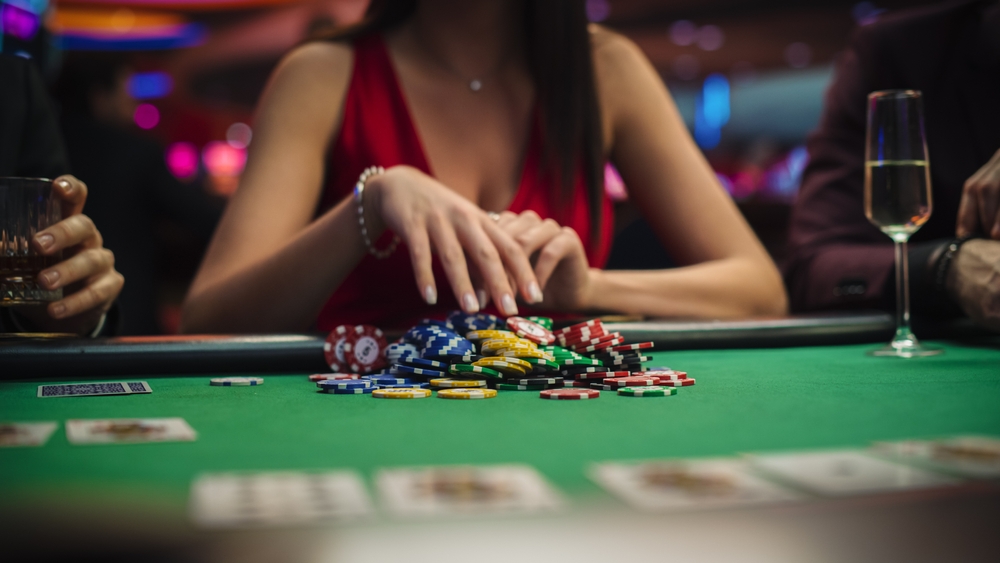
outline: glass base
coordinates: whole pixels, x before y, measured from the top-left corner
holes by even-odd
[[[888,344],[881,348],[869,352],[870,355],[877,356],[884,356],[908,358],[931,356],[943,353],[943,349],[924,347],[918,340],[912,332],[907,331],[905,332],[898,332],[893,340]]]

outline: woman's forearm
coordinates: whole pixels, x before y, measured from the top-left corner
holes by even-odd
[[[780,276],[772,265],[745,258],[729,258],[675,269],[648,271],[608,271],[591,269],[588,304],[591,310],[639,314],[649,317],[707,318],[728,318],[779,315],[787,313],[787,300]]]
[[[269,255],[232,273],[206,282],[201,288],[193,287],[183,306],[182,332],[218,332],[241,333],[303,330],[314,321],[320,309],[332,293],[364,257],[365,249],[358,227],[355,209],[351,198],[347,198]]]

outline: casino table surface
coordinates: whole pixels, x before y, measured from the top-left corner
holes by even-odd
[[[321,395],[302,371],[255,373],[266,381],[259,387],[214,387],[208,383],[214,373],[148,375],[136,372],[130,379],[148,380],[153,392],[148,395],[37,399],[38,384],[74,379],[71,372],[60,378],[0,382],[0,419],[11,421],[59,421],[59,428],[43,448],[0,448],[0,510],[5,528],[33,538],[45,526],[58,525],[94,536],[114,537],[120,527],[131,529],[149,545],[182,552],[209,540],[192,530],[185,512],[192,478],[203,472],[351,468],[366,478],[370,490],[373,471],[386,467],[461,464],[525,463],[534,467],[578,509],[568,518],[595,519],[611,529],[657,532],[683,553],[726,560],[737,548],[702,537],[708,529],[741,534],[757,525],[756,541],[740,545],[773,561],[798,559],[804,553],[827,554],[811,560],[884,560],[885,554],[905,554],[909,560],[934,560],[949,553],[956,560],[988,560],[998,552],[992,543],[984,541],[1000,518],[1000,493],[994,483],[932,495],[897,494],[868,499],[826,500],[793,507],[679,515],[637,515],[586,477],[590,463],[611,460],[729,456],[751,453],[868,446],[874,441],[967,434],[1000,435],[1000,340],[990,339],[973,344],[942,340],[928,342],[945,350],[941,356],[909,360],[867,356],[874,344],[755,349],[656,351],[650,363],[687,371],[698,383],[666,398],[626,398],[605,391],[599,399],[580,401],[543,401],[536,392],[502,392],[493,400],[379,400],[367,395]],[[184,417],[199,434],[196,442],[75,447],[66,441],[64,423],[69,418]],[[387,547],[343,548],[337,560],[373,560],[392,556]],[[803,545],[771,540],[794,528],[813,543]],[[543,523],[556,533],[575,534],[584,530],[556,519]],[[378,538],[368,526],[335,537]],[[412,527],[396,524],[395,532],[421,546]],[[422,522],[420,539],[448,532]],[[847,545],[836,538],[855,533],[869,541]],[[516,535],[522,523],[506,521],[495,525]],[[473,526],[466,537],[486,532]],[[937,534],[915,534],[914,527]]]

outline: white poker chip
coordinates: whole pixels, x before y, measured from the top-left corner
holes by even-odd
[[[262,378],[256,377],[227,377],[225,378],[213,378],[210,382],[212,386],[256,386],[261,385],[265,382]]]

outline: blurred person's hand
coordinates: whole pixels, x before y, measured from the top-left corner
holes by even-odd
[[[468,200],[417,169],[406,166],[396,166],[370,179],[364,193],[371,193],[369,204],[376,219],[381,219],[382,224],[374,223],[376,234],[382,226],[395,232],[408,247],[416,281],[421,294],[429,304],[437,301],[437,289],[432,270],[432,252],[437,254],[446,273],[456,298],[466,313],[479,311],[480,303],[471,279],[468,258],[499,310],[506,315],[517,315],[514,286],[529,303],[541,301],[541,291],[526,254],[518,243],[500,228],[484,211]]]
[[[87,334],[93,331],[103,314],[109,310],[124,285],[124,277],[114,269],[114,257],[111,251],[104,248],[102,236],[91,219],[82,213],[88,192],[86,184],[70,175],[64,175],[54,180],[54,191],[61,200],[63,220],[35,234],[33,244],[37,252],[47,256],[63,250],[63,261],[40,272],[38,278],[40,284],[48,290],[64,288],[63,299],[50,303],[45,307],[33,307],[19,308],[18,312],[25,316],[36,330]]]
[[[960,203],[957,220],[956,235],[962,237],[979,234],[995,240],[1000,240],[1000,150],[998,150],[991,159],[965,182]]]
[[[1000,241],[980,239],[973,239],[964,243],[955,256],[949,270],[946,285],[948,291],[967,315],[980,325],[993,330],[1000,331]]]
[[[506,211],[498,215],[497,224],[519,244],[534,266],[534,271],[545,298],[542,302],[543,307],[559,310],[578,311],[586,308],[589,301],[588,293],[592,274],[583,244],[577,232],[571,228],[559,225],[555,220],[548,218],[543,220],[536,212],[528,210],[518,214]]]

